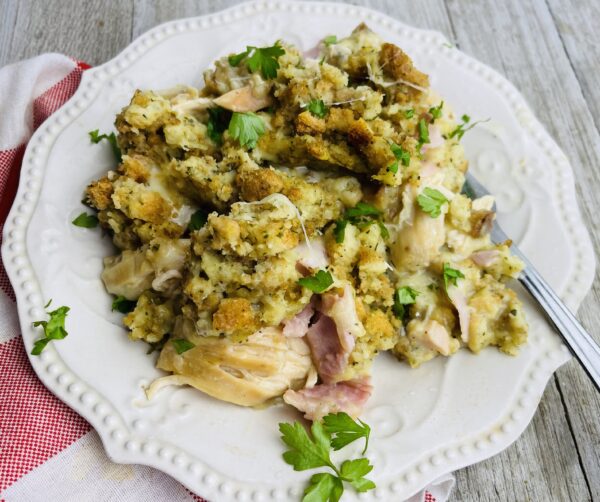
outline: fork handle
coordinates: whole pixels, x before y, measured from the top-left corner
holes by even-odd
[[[585,330],[573,314],[564,304],[548,284],[529,262],[523,271],[519,279],[523,285],[544,309],[545,313],[565,342],[572,353],[578,360],[599,391],[600,391],[600,347],[597,343]]]

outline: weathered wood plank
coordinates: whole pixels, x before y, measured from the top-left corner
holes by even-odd
[[[133,7],[131,0],[122,0],[107,2],[100,0],[52,0],[41,2],[33,0],[12,1],[2,0],[3,5],[8,3],[8,21],[4,21],[4,5],[2,9],[2,31],[0,59],[1,65],[38,55],[44,52],[59,52],[84,61],[92,65],[97,65],[113,57],[130,43]],[[17,11],[11,22],[10,16],[13,11]]]
[[[580,2],[572,0],[548,0],[548,4],[571,65],[577,76],[584,97],[590,110],[596,131],[600,131],[600,88],[597,81],[600,74],[600,33],[597,28],[597,23],[600,16],[600,2]],[[581,370],[574,365],[570,365],[560,371],[559,376],[560,389],[565,402],[593,499],[600,500],[600,422],[598,415],[600,404],[600,397]],[[594,150],[596,163],[585,165],[584,171],[588,179],[581,178],[581,201],[588,221],[595,222],[600,208],[600,195],[598,189],[598,162],[600,146],[596,143],[586,144],[584,137],[579,143],[581,148]],[[600,287],[596,279],[594,288],[580,309],[580,317],[587,326],[594,327],[598,325],[600,297]],[[599,250],[598,235],[598,227],[594,228],[595,249]]]
[[[561,0],[547,0],[550,10],[571,64],[576,74],[589,107],[592,111],[593,117],[597,128],[600,129],[600,86],[598,86],[598,77],[600,73],[600,30],[598,30],[598,21],[600,17],[600,2],[595,1]]]
[[[134,13],[133,36],[135,38],[154,26],[160,23],[179,18],[206,14],[235,5],[240,0],[209,0],[205,1],[183,0],[172,1],[168,3],[162,2],[148,2],[144,0],[134,0]],[[452,39],[452,32],[443,0],[428,0],[416,3],[408,1],[398,2],[394,0],[353,0],[351,4],[369,7],[391,15],[411,25],[440,31]]]
[[[9,0],[0,0],[0,67],[1,67],[8,63],[9,59],[11,42],[19,5],[18,2]]]
[[[595,249],[600,249],[597,215],[600,205],[597,189],[600,185],[600,175],[595,167],[600,161],[600,137],[593,125],[593,119],[546,5],[542,2],[492,1],[466,3],[455,0],[448,0],[449,11],[462,49],[500,70],[521,90],[539,117],[569,156],[575,170],[580,204],[585,220],[593,235]],[[535,431],[546,452],[543,464],[538,466],[546,472],[554,472],[558,477],[548,479],[553,500],[572,500],[558,496],[567,485],[585,499],[598,496],[600,477],[598,443],[600,435],[597,411],[599,404],[598,396],[579,367],[572,362],[558,372],[559,391],[547,391],[539,411],[530,429]],[[580,309],[580,317],[586,326],[591,327],[598,324],[598,287],[596,285]],[[571,473],[561,472],[550,450],[560,448],[563,465]],[[556,418],[546,421],[547,428],[541,427],[542,409],[550,407]],[[482,473],[478,466],[458,474],[461,481],[475,469]],[[570,428],[576,444],[559,432]],[[560,400],[562,396],[566,405],[567,415],[561,416]],[[576,474],[575,464],[581,464],[584,470],[584,478]],[[496,458],[500,463],[513,452],[509,450]],[[517,444],[517,448],[528,440],[529,430]],[[579,47],[579,51],[590,50],[587,38],[585,44]],[[505,463],[508,472],[514,473],[514,464]]]

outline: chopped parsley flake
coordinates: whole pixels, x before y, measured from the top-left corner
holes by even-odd
[[[116,136],[114,132],[112,132],[109,134],[99,134],[99,130],[98,129],[88,132],[90,137],[90,141],[94,144],[98,144],[101,140],[107,140],[110,145],[114,155],[118,163],[121,163],[122,159],[121,151],[118,145]]]
[[[414,304],[417,296],[420,294],[418,291],[408,286],[404,286],[395,290],[394,297],[393,311],[395,316],[400,319],[404,318],[406,313],[404,305]]]
[[[88,228],[93,228],[97,227],[99,221],[97,216],[83,212],[75,218],[72,222],[72,224],[79,227]]]
[[[441,213],[441,206],[449,201],[439,190],[428,187],[426,187],[423,191],[417,198],[417,202],[422,210],[433,218],[437,218]]]
[[[345,230],[348,223],[351,223],[361,229],[363,229],[375,223],[379,226],[382,237],[387,239],[389,236],[389,232],[381,220],[382,214],[380,210],[370,204],[362,202],[359,202],[356,206],[347,210],[342,220],[337,220],[334,229],[334,233],[337,243],[340,243],[344,242],[345,234]]]
[[[307,106],[308,111],[313,115],[319,118],[325,117],[328,111],[328,109],[323,100],[319,99],[312,99]]]
[[[465,277],[463,273],[459,270],[451,268],[447,263],[444,263],[443,268],[443,276],[445,288],[447,290],[449,285],[457,285],[457,279]]]
[[[43,326],[44,336],[36,341],[31,352],[32,355],[40,355],[48,343],[52,340],[57,340],[64,339],[68,334],[65,328],[65,320],[70,308],[65,306],[62,306],[52,311],[47,313],[49,317],[49,321],[37,321],[33,323],[33,327]],[[50,305],[51,301],[49,301],[44,308],[46,308]]]
[[[452,138],[456,137],[459,141],[463,137],[466,132],[474,128],[477,125],[488,121],[491,119],[482,120],[474,122],[469,125],[470,119],[469,115],[464,114],[461,118],[462,122],[452,131],[448,134],[447,138]]]
[[[335,35],[329,35],[324,38],[323,41],[326,46],[329,46],[337,43],[337,36]]]
[[[265,124],[261,117],[252,112],[248,112],[242,113],[238,112],[234,112],[229,123],[228,130],[229,133],[232,138],[239,141],[240,145],[251,149],[255,148],[258,140],[265,133]]]
[[[231,117],[231,112],[221,107],[208,108],[209,119],[207,125],[207,132],[210,139],[217,144],[222,144],[222,135],[225,130],[227,130]]]
[[[375,207],[370,204],[362,202],[358,202],[355,207],[348,209],[346,213],[346,216],[351,219],[362,217],[371,216],[381,216],[381,211]]]
[[[124,314],[133,311],[137,303],[135,300],[127,300],[124,296],[120,295],[113,300],[111,308],[112,311],[117,311]]]
[[[414,117],[415,111],[415,110],[411,108],[412,109],[405,110],[404,112],[405,118],[410,119]]]
[[[228,60],[231,66],[237,67],[245,59],[248,70],[253,73],[259,70],[264,79],[271,79],[276,78],[278,70],[280,66],[278,60],[279,57],[285,54],[285,50],[281,46],[278,40],[273,46],[260,48],[252,46],[247,46],[245,51],[241,53],[229,56]]]
[[[424,119],[420,119],[418,123],[419,142],[419,146],[418,148],[420,151],[420,147],[424,144],[430,142],[428,126]]]
[[[337,244],[342,243],[344,242],[345,232],[346,227],[348,223],[348,220],[343,219],[341,220],[337,220],[335,223],[334,233],[336,241]]]
[[[439,119],[442,115],[442,109],[445,101],[441,101],[440,105],[436,106],[438,107],[433,107],[429,109],[429,112],[433,118],[432,123],[437,119]]]
[[[208,213],[203,209],[199,209],[193,213],[188,224],[188,229],[191,231],[195,231],[201,229],[205,225],[207,221]]]
[[[178,355],[179,354],[180,355],[189,350],[193,349],[195,346],[195,344],[185,339],[174,339],[172,340],[171,340],[174,347]]]
[[[322,293],[328,289],[334,282],[331,273],[325,270],[319,270],[315,275],[302,278],[298,280],[298,284],[318,294]]]
[[[396,161],[388,167],[389,171],[395,174],[398,170],[399,163],[406,167],[408,167],[410,163],[410,153],[406,150],[405,150],[400,146],[394,143],[390,143],[390,148],[396,159]]]

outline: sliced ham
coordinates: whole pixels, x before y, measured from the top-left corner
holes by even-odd
[[[336,325],[332,318],[321,314],[318,319],[307,331],[306,338],[311,350],[312,359],[322,380],[327,383],[334,382],[343,372],[347,366],[349,351],[344,350],[337,333]]]
[[[308,330],[311,318],[314,314],[314,307],[309,303],[303,310],[290,319],[283,322],[283,334],[287,337],[301,337],[305,336]]]
[[[344,412],[355,418],[360,415],[366,402],[371,395],[372,389],[369,377],[359,378],[332,384],[320,384],[310,388],[305,388],[299,391],[289,390],[284,393],[283,397],[284,401],[304,413],[304,417],[309,420],[319,420],[329,413]]]
[[[326,293],[321,296],[321,304],[319,310],[328,317],[332,318],[336,326],[338,335],[342,348],[349,353],[354,347],[356,338],[363,336],[366,330],[358,317],[352,286],[346,285],[341,296],[334,293]]]
[[[500,252],[494,248],[489,250],[483,250],[472,253],[470,257],[473,262],[477,265],[483,267],[488,267],[495,263],[500,256]]]
[[[255,112],[271,105],[272,103],[272,99],[268,94],[263,96],[257,96],[251,86],[246,86],[241,88],[232,90],[224,94],[213,100],[214,104],[234,112]]]

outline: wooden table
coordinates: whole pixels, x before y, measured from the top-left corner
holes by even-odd
[[[411,25],[441,31],[461,49],[500,71],[520,89],[538,116],[570,158],[575,171],[580,205],[596,249],[600,246],[600,79],[600,0],[353,0],[354,4],[369,6],[391,15]],[[518,441],[502,453],[488,460],[456,472],[457,482],[452,501],[573,501],[600,500],[600,397],[576,363],[572,361],[560,369],[548,385],[534,420]],[[57,51],[97,66],[113,57],[133,39],[157,24],[176,18],[205,14],[235,4],[237,0],[166,0],[162,1],[124,0],[109,2],[101,0],[0,0],[0,66],[45,52]],[[579,315],[585,326],[598,335],[600,282],[596,282],[580,309]]]

